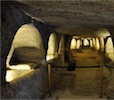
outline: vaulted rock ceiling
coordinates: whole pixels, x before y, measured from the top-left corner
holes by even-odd
[[[67,0],[58,0],[60,1],[55,0],[37,1],[31,1],[21,0],[23,1],[17,0],[20,4],[19,6],[21,7],[24,12],[33,18],[34,18],[41,21],[46,24],[54,26],[56,32],[60,33],[71,34],[83,34],[89,33],[89,34],[93,33],[94,30],[101,28],[113,28],[114,26],[114,1],[112,0],[71,0],[73,1]]]

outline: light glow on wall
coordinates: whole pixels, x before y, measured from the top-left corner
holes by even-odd
[[[97,37],[95,40],[95,46],[96,50],[99,50],[100,49],[100,45],[99,40]]]
[[[84,39],[84,46],[89,46],[89,43],[87,39]]]
[[[76,49],[76,41],[74,37],[71,41],[70,48],[71,49]]]
[[[47,61],[53,59],[55,56],[56,58],[57,50],[57,39],[55,34],[53,33],[52,33],[49,38],[48,45],[48,47],[46,59]]]
[[[21,61],[24,61],[25,59],[26,63],[28,62],[26,61],[33,63],[38,63],[42,60],[40,59],[44,59],[45,57],[44,49],[41,36],[39,31],[31,22],[30,24],[26,24],[21,26],[17,31],[13,41],[12,44],[10,51],[7,57],[6,63],[6,67],[10,69],[6,71],[6,81],[9,82],[13,81],[14,79],[18,79],[20,77],[25,75],[34,70],[35,69],[31,69],[32,65],[31,64],[24,64],[10,65],[9,63],[14,52],[14,49],[18,57]]]
[[[95,39],[95,38],[92,39],[93,43],[93,47],[95,48],[95,42],[96,44]]]
[[[110,58],[111,59],[114,61],[114,49],[112,39],[110,36],[107,40],[106,45],[106,52]]]
[[[39,30],[31,23],[30,24],[26,24],[21,26],[16,33],[15,38],[14,36],[13,44],[14,48],[25,47],[35,47],[39,49],[43,48],[43,47],[42,43],[43,45],[42,40]]]
[[[10,82],[14,80],[19,78],[20,77],[21,77],[30,72],[34,70],[33,68],[32,70],[30,65],[24,65],[26,64],[22,65],[17,65],[13,66],[15,65],[10,66],[10,70],[7,70],[6,73],[6,82]]]
[[[90,40],[90,46],[92,49],[93,45],[92,40]]]
[[[41,36],[39,31],[31,22],[30,24],[26,24],[21,26],[17,31],[12,43],[10,51],[7,57],[6,63],[6,67],[9,67],[10,65],[9,63],[14,52],[15,50],[15,52],[18,57],[18,59],[21,59],[21,61],[30,62],[34,62],[38,63],[40,61],[37,59],[41,59],[45,58],[45,54],[43,45]],[[23,53],[24,52],[26,53]]]
[[[81,41],[79,40],[77,40],[77,47],[75,48],[79,49],[81,44]]]
[[[52,55],[47,55],[46,57],[46,61],[48,61],[54,58],[54,57],[53,53]]]
[[[31,66],[26,64],[21,64],[23,65],[13,65],[9,66],[10,69],[19,70],[30,70],[31,68]]]

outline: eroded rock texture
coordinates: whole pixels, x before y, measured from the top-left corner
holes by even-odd
[[[20,26],[26,23],[29,23],[30,21],[30,17],[26,16],[17,6],[16,8],[16,4],[12,2],[2,2],[2,6],[1,10],[2,8],[2,13],[1,13],[2,15],[1,22],[2,20],[1,25],[2,23],[1,32],[1,61],[2,59],[1,64],[2,68],[1,66],[2,74],[0,75],[4,75],[0,77],[2,77],[2,81],[3,83],[5,79],[4,79],[6,67],[6,59],[10,49],[11,45],[12,42],[15,34],[19,27],[22,27]]]
[[[9,93],[6,93],[6,96],[4,90],[6,90],[6,92],[7,92],[11,89],[11,92],[12,91],[11,87],[9,86],[11,85],[7,85],[5,80],[6,72],[6,60],[11,47],[12,42],[17,31],[22,25],[31,23],[31,18],[24,13],[17,5],[17,2],[15,2],[11,1],[13,2],[8,1],[10,2],[5,1],[7,2],[2,2],[2,15],[1,22],[2,20],[1,35],[1,76],[2,92],[2,97],[0,98],[13,98],[13,97],[9,95],[11,94]],[[38,28],[39,28],[41,33],[41,37],[43,37],[43,42],[42,46],[44,46],[44,48],[47,48],[47,45],[48,37],[50,33],[50,31],[47,31],[48,27],[47,26],[42,24],[42,23],[35,20],[34,21],[34,25]],[[40,84],[43,84],[39,82],[37,82]],[[46,56],[44,56],[43,59],[45,59],[44,57]],[[8,88],[9,88],[10,88],[9,90]],[[8,94],[9,96],[7,96]]]
[[[48,41],[50,33],[55,31],[61,34],[58,35],[68,34],[67,35],[65,39],[66,43],[65,42],[65,47],[67,50],[72,36],[70,35],[77,35],[86,37],[89,36],[96,36],[96,32],[99,32],[99,29],[104,28],[108,29],[108,30],[111,34],[112,39],[114,44],[114,2],[111,0],[96,0],[98,1],[90,0],[86,0],[78,1],[74,0],[70,1],[36,1],[16,0],[16,2],[12,1],[10,1],[2,2],[1,13],[1,26],[2,24],[1,31],[1,72],[2,94],[2,98],[29,99],[33,99],[42,98],[43,95],[46,89],[43,88],[47,85],[46,74],[47,72],[45,67],[40,69],[38,69],[32,72],[27,76],[26,77],[22,77],[18,80],[12,83],[12,86],[8,84],[7,85],[5,81],[6,67],[6,59],[8,54],[11,47],[11,44],[17,31],[22,25],[32,23],[39,31],[43,42],[43,46],[45,51],[45,57],[48,47]],[[108,69],[108,72],[104,72],[104,84],[106,88],[104,86],[104,94],[109,98],[114,98],[114,81],[113,83],[114,73],[113,68],[109,67],[114,67],[114,63],[109,60],[111,59],[107,59],[106,62],[110,69],[110,73],[108,68],[104,70],[107,71]],[[57,72],[54,77],[54,81],[56,82],[59,77]],[[53,73],[56,73],[57,70],[53,70]],[[59,62],[58,58],[56,63],[60,63]],[[27,56],[28,56],[29,52],[26,52]],[[66,62],[69,59],[65,58]],[[69,83],[69,79],[65,81],[67,82],[68,81]],[[5,91],[7,91],[6,95],[5,96]],[[59,71],[62,69],[58,69]],[[96,73],[94,74],[97,74],[97,70]],[[73,85],[76,86],[76,84]],[[83,84],[83,79],[82,82]],[[68,85],[70,84],[65,84]]]

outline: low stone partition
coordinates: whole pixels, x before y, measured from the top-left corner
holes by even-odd
[[[34,70],[27,74],[15,80],[14,80],[11,82],[10,83],[13,93],[12,99],[41,99],[48,90],[47,75],[47,65],[46,67],[42,67],[38,68],[35,70]]]

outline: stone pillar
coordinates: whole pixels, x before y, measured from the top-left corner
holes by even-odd
[[[90,46],[90,39],[87,39],[89,44],[89,48]]]
[[[90,38],[89,42],[90,40],[89,45],[90,43],[90,48],[94,47],[93,46],[92,40]]]
[[[110,36],[107,40],[106,45],[106,52],[110,58],[111,59],[114,61],[114,52],[112,39]]]
[[[92,39],[93,44],[93,48],[95,48],[95,38]]]
[[[82,39],[81,38],[82,42],[82,48],[84,45],[84,40]]]
[[[64,60],[65,48],[64,39],[64,35],[62,35],[60,39],[59,46],[59,51],[58,51],[60,55],[61,53],[62,65],[63,67],[64,65]]]
[[[57,41],[57,37],[55,33],[51,33],[51,34],[48,41],[48,45],[47,56],[47,60],[53,59],[57,54],[57,50],[58,46],[56,45],[58,45]]]
[[[96,50],[99,50],[100,48],[99,40],[96,36],[95,41],[95,46]]]
[[[99,36],[100,46],[101,51],[104,51],[104,38],[100,37]]]
[[[68,53],[70,48],[70,44],[72,39],[72,36],[67,35],[66,34],[64,38],[65,40],[65,62],[68,62],[69,61],[69,57]]]
[[[79,49],[81,45],[81,40],[79,38],[77,41],[77,49]]]

